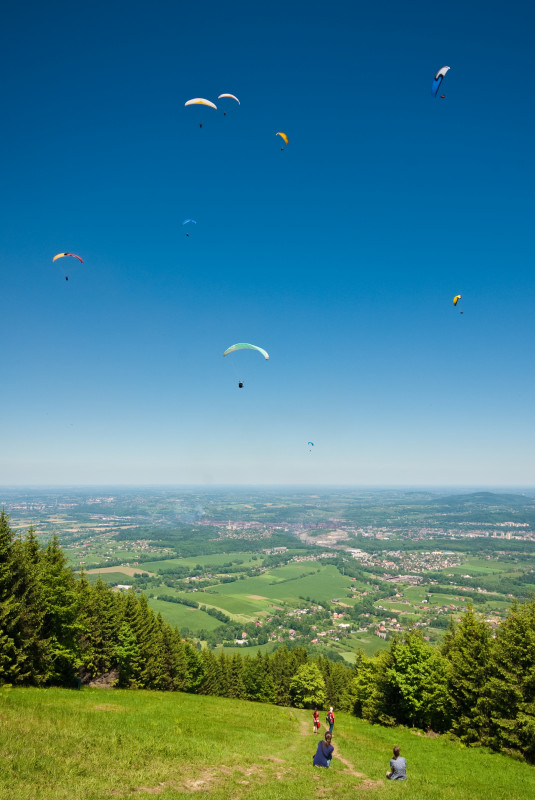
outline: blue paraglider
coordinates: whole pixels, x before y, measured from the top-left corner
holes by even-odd
[[[443,80],[445,75],[450,68],[449,66],[444,66],[437,72],[433,80],[432,87],[432,93],[433,97],[436,97],[439,88]]]
[[[196,220],[189,218],[187,219],[186,219],[182,222],[182,226],[183,226],[189,223],[197,224]],[[186,233],[186,236],[189,237],[189,233]]]

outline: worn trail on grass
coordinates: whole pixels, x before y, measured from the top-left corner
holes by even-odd
[[[356,777],[361,778],[366,778],[367,776],[363,773],[356,771],[352,763],[343,757],[335,750],[334,757],[343,764],[345,765],[346,769],[344,771]],[[310,735],[310,723],[304,720],[301,720],[301,735]],[[382,784],[382,780],[378,783]]]

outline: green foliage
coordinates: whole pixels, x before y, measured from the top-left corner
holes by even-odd
[[[384,651],[376,659],[372,692],[366,703],[366,714],[373,721],[389,724],[393,722],[422,728],[438,730],[444,729],[446,717],[447,696],[446,691],[446,662],[438,651],[426,643],[419,631],[411,631],[402,638],[393,638],[389,651]]]
[[[312,663],[308,663],[300,666],[290,682],[290,695],[294,705],[300,708],[306,708],[323,707],[326,699],[325,682],[320,670],[316,664]]]
[[[513,754],[517,753],[525,757],[531,762],[535,762],[535,600],[522,604],[515,603],[507,620],[500,626],[491,653],[489,668],[489,676],[485,694],[489,718],[488,731],[483,740],[494,748],[504,750]]]
[[[458,625],[451,624],[444,641],[442,651],[448,661],[447,676],[447,690],[451,723],[450,729],[465,743],[475,743],[479,741],[485,726],[485,703],[482,696],[489,677],[489,662],[491,646],[490,632],[484,621],[477,617],[471,606]]]
[[[83,573],[76,578],[68,567],[56,537],[44,548],[40,547],[31,527],[24,538],[15,540],[5,513],[0,513],[0,685],[72,686],[76,676],[85,683],[105,675],[121,687],[198,693],[308,708],[333,704],[337,711],[348,710],[371,721],[448,731],[468,744],[483,744],[535,762],[535,600],[515,605],[492,639],[487,624],[470,609],[457,624],[451,624],[441,649],[431,646],[417,630],[392,639],[387,649],[373,659],[357,652],[354,669],[321,656],[312,657],[303,646],[278,648],[272,655],[217,654],[181,637],[179,632],[151,609],[144,595],[115,592],[99,578],[93,586]],[[246,592],[259,580],[264,592],[280,592],[302,573],[302,566],[288,565],[277,568],[280,576],[274,587],[259,578],[247,579]],[[254,622],[227,623],[224,629],[239,638],[244,630],[250,638],[259,634]],[[327,584],[339,573],[330,564],[321,570]],[[310,625],[312,618],[295,618],[296,629]],[[373,602],[369,595],[355,612],[359,614]],[[229,617],[216,609],[211,615],[222,621]],[[280,625],[274,614],[272,625]]]

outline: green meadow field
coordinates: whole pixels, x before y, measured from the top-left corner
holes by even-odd
[[[156,613],[161,613],[164,620],[180,629],[186,627],[191,630],[204,629],[210,632],[222,624],[220,621],[209,615],[204,611],[183,605],[153,598],[150,598],[149,603]],[[167,594],[171,595],[174,593],[168,590]]]
[[[330,602],[335,598],[345,599],[350,585],[350,579],[342,574],[332,565],[319,565],[313,562],[291,564],[271,570],[261,575],[233,583],[219,585],[213,588],[220,599],[220,608],[237,611],[237,606],[229,598],[236,598],[240,604],[243,596],[263,596],[272,602],[278,601],[298,604],[299,598],[307,597],[320,603]]]
[[[0,694],[0,799],[5,800],[97,800],[157,795],[161,800],[184,799],[208,794],[215,800],[311,800],[316,797],[343,800],[401,797],[412,800],[524,800],[535,795],[535,768],[482,748],[470,749],[444,737],[429,738],[416,730],[375,727],[344,714],[337,714],[334,735],[335,754],[329,770],[311,767],[317,739],[312,733],[311,712],[226,699],[173,693],[87,689],[79,692],[59,689],[3,689]],[[408,762],[408,782],[391,784],[385,778],[392,747],[398,743]]]

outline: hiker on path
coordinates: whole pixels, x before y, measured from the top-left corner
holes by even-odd
[[[406,759],[400,755],[400,749],[398,745],[393,748],[393,757],[390,762],[391,771],[386,773],[386,778],[390,780],[407,780],[406,769]]]
[[[333,711],[333,707],[329,707],[331,708],[327,714],[326,719],[327,724],[329,724],[329,732],[332,737],[335,718],[335,716]]]
[[[325,734],[325,739],[318,742],[317,750],[313,758],[313,765],[316,766],[328,768],[330,765],[334,748],[331,743],[331,735],[327,730]]]
[[[317,734],[319,730],[320,726],[319,713],[317,709],[318,708],[315,708],[313,714],[313,730],[314,734]]]

